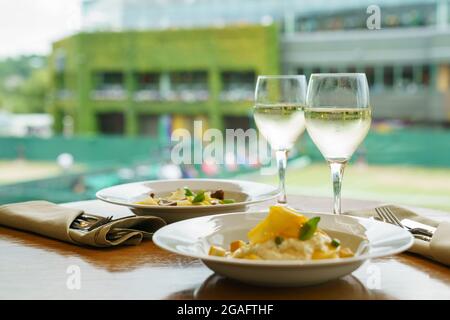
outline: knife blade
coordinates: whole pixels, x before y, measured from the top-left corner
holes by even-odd
[[[436,228],[419,222],[409,219],[405,219],[401,220],[401,223],[408,228],[414,229],[415,228],[425,229],[433,234],[436,230]]]

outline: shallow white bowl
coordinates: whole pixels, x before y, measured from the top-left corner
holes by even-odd
[[[344,246],[348,246],[358,254],[351,258],[304,261],[249,260],[209,256],[208,251],[211,245],[217,245],[227,248],[230,242],[239,239],[246,240],[248,231],[264,218],[267,212],[256,212],[225,214],[196,218],[178,222],[159,229],[153,236],[154,243],[164,249],[178,254],[201,259],[205,265],[218,274],[244,282],[252,284],[268,286],[303,286],[317,284],[342,277],[354,271],[368,259],[396,254],[406,250],[413,244],[413,238],[410,233],[396,226],[369,219],[333,215],[329,214],[306,214],[306,216],[321,216],[321,221],[319,226],[333,236],[339,238]]]
[[[103,189],[97,192],[96,197],[101,200],[111,203],[130,207],[138,215],[151,215],[161,217],[168,223],[196,217],[220,213],[245,211],[247,206],[256,203],[272,199],[278,195],[278,189],[273,186],[265,184],[247,181],[218,179],[177,179],[173,180],[159,180],[139,182],[119,185]],[[188,187],[192,190],[201,190],[212,191],[220,189],[224,190],[226,198],[233,198],[237,201],[231,204],[202,206],[164,206],[137,204],[135,203],[154,193],[158,196],[163,195],[167,195],[179,188]]]

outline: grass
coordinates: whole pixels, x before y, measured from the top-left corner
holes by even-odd
[[[343,179],[342,196],[347,198],[373,200],[419,206],[440,209],[450,211],[450,168],[434,168],[403,166],[370,166],[357,164],[347,166]],[[332,188],[329,169],[326,164],[316,163],[304,165],[293,163],[288,169],[286,177],[287,192],[315,196],[332,196]],[[276,175],[269,175],[254,174],[238,177],[255,181],[276,184],[278,180]]]
[[[29,161],[23,160],[16,160],[12,161],[0,161],[0,185],[25,181],[44,178],[50,177],[58,175],[62,173],[62,169],[54,162]]]
[[[450,211],[450,168],[435,168],[404,166],[368,166],[360,164],[353,164],[346,167],[343,183],[342,196],[347,198],[373,200],[419,206],[440,209]],[[332,192],[329,169],[325,163],[314,163],[310,164],[304,161],[299,160],[289,163],[287,175],[287,192],[315,196],[331,196]],[[15,161],[0,161],[0,185],[55,176],[63,172],[55,162],[42,162],[17,160]],[[278,179],[276,175],[265,175],[257,174],[242,175],[237,178],[273,184],[277,184]]]

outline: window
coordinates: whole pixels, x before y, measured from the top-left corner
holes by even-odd
[[[72,93],[70,89],[69,90],[67,82],[66,80],[67,74],[63,73],[56,73],[55,78],[55,86],[57,98],[62,100],[71,98],[72,97]]]
[[[124,76],[122,72],[100,72],[95,74],[95,85],[96,89],[101,90],[106,90],[116,88],[122,88],[124,84]]]
[[[135,76],[136,86],[137,84],[137,90],[158,90],[159,88],[159,76],[161,76],[157,73],[137,73]]]
[[[364,73],[365,72],[369,87],[372,87],[375,83],[375,76],[374,67],[367,67],[364,69]]]
[[[429,65],[424,65],[422,68],[422,79],[421,79],[423,87],[424,86],[430,86],[431,82],[431,66]]]
[[[220,97],[221,100],[228,101],[250,100],[253,99],[255,84],[256,76],[254,71],[242,71],[238,72],[234,71],[225,71],[221,73],[222,91]]]
[[[253,91],[256,77],[255,72],[251,71],[247,71],[235,72],[226,71],[221,74],[223,90],[230,90],[238,88],[242,88],[242,86],[249,89],[250,87]]]
[[[124,75],[122,72],[97,72],[94,76],[94,90],[92,94],[93,99],[121,100],[125,98]]]
[[[403,86],[404,85],[407,85],[413,83],[414,83],[414,71],[412,66],[404,66],[402,69],[401,77]]]
[[[119,112],[115,112],[117,113],[102,113],[97,115],[97,120],[99,131],[103,134],[123,134],[124,132],[124,114]]]
[[[226,129],[243,129],[244,131],[250,128],[251,124],[250,117],[246,116],[225,116],[224,119],[224,125]]]
[[[139,135],[155,136],[155,138],[158,134],[158,120],[159,116],[153,115],[140,114],[138,118],[138,125]]]
[[[304,67],[306,68],[298,68],[297,70],[297,74],[300,75],[304,75],[306,78],[308,80],[312,72],[312,69],[308,67]]]
[[[134,99],[137,101],[142,101],[161,100],[159,84],[160,75],[157,73],[135,73],[136,90],[134,94]]]
[[[384,73],[383,82],[384,86],[388,87],[392,87],[394,83],[394,70],[392,66],[388,66],[384,67]]]
[[[166,98],[169,100],[182,101],[186,101],[190,102],[195,101],[202,101],[207,100],[209,96],[208,85],[208,76],[206,71],[191,71],[187,72],[175,72],[170,74],[170,92]]]
[[[350,67],[346,67],[348,68],[346,69],[348,73],[357,73],[357,68],[354,66],[348,66]]]
[[[170,76],[172,88],[175,90],[194,89],[207,89],[207,71],[194,71],[192,72],[176,72],[171,74]]]

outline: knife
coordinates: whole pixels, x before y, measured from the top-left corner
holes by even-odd
[[[434,233],[436,230],[436,228],[419,222],[409,219],[404,219],[400,221],[405,227],[409,229],[413,229],[418,233],[422,233],[427,236],[432,237]]]

